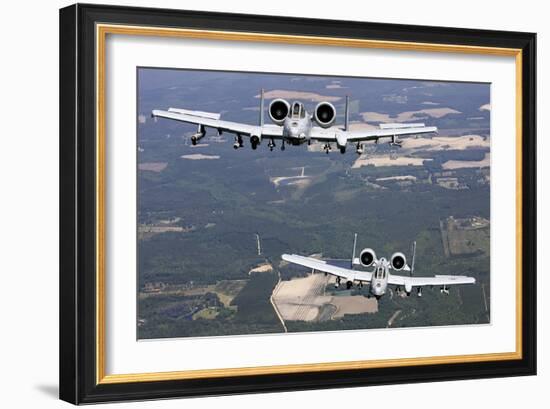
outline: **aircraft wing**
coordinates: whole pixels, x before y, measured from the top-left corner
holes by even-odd
[[[396,285],[402,285],[406,287],[433,286],[443,286],[463,284],[474,284],[476,280],[472,277],[465,276],[445,275],[436,275],[433,277],[411,277],[394,275],[390,275],[388,281],[389,284]]]
[[[364,271],[354,270],[347,268],[341,267],[342,260],[323,260],[292,254],[294,255],[283,254],[282,259],[290,263],[296,264],[343,278],[347,281],[356,281],[369,282],[371,281],[372,273]]]
[[[333,141],[343,145],[346,142],[357,142],[375,140],[381,138],[408,135],[416,135],[420,134],[433,133],[437,132],[437,126],[426,127],[423,123],[413,124],[401,124],[381,124],[378,129],[354,131],[346,131],[336,127],[325,129],[318,127],[312,127],[310,134],[311,138],[321,141],[328,142]]]
[[[262,125],[264,126],[244,124],[220,119],[220,114],[198,111],[194,111],[169,107],[168,111],[160,110],[152,110],[152,117],[159,117],[178,121],[193,124],[200,125],[221,131],[248,136],[254,135],[277,139],[282,138],[282,128],[275,125]]]

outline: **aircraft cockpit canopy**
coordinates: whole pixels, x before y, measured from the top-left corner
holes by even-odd
[[[304,118],[305,116],[305,110],[303,105],[299,102],[294,102],[292,106],[291,114],[291,118],[293,119]]]

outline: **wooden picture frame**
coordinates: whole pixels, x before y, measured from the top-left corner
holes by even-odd
[[[76,404],[115,401],[298,390],[525,375],[536,374],[536,162],[535,158],[536,124],[536,35],[531,33],[445,28],[204,12],[90,5],[74,5],[60,10],[60,399]],[[244,368],[112,375],[105,372],[105,176],[104,156],[105,152],[105,37],[113,34],[183,38],[196,38],[264,43],[320,45],[324,46],[514,56],[516,66],[516,176],[516,265],[509,268],[516,268],[516,350],[510,353],[448,356],[439,357],[251,367]]]

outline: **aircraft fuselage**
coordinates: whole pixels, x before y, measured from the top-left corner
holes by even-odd
[[[310,131],[312,127],[312,116],[306,113],[303,118],[295,118],[289,117],[285,118],[283,125],[283,137],[290,143],[294,145],[299,145],[309,140],[310,138]]]
[[[381,258],[375,262],[375,268],[372,277],[369,290],[371,294],[378,298],[385,294],[387,287],[388,283],[390,262],[384,258]]]

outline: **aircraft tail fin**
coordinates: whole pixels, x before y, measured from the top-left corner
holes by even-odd
[[[345,111],[344,124],[344,130],[347,131],[349,130],[349,95],[346,95]]]
[[[354,236],[354,240],[353,249],[352,253],[351,264],[350,268],[353,269],[354,267],[355,257],[356,251],[357,237],[357,233],[355,233]]]
[[[410,275],[412,278],[414,271],[415,262],[416,246],[416,242],[415,240],[412,244],[412,257],[410,271]]]
[[[259,126],[262,127],[264,126],[264,90],[262,87],[260,95],[260,103],[259,122]]]

